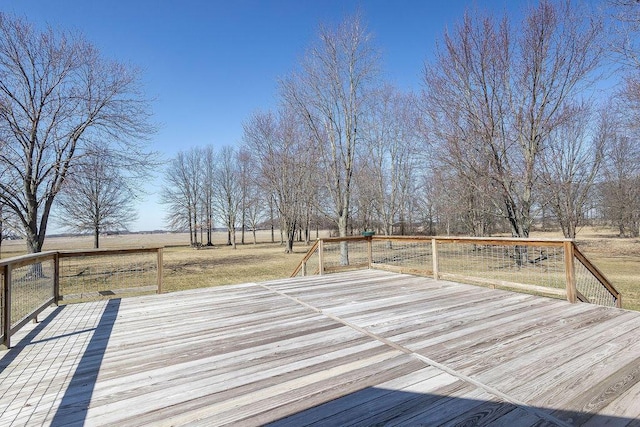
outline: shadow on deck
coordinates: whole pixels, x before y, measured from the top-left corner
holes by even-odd
[[[463,425],[625,425],[639,423],[640,406],[640,313],[489,289],[381,271],[369,270],[335,274],[64,306],[51,310],[46,319],[23,332],[18,344],[0,359],[0,425],[142,425],[223,424],[324,425]]]

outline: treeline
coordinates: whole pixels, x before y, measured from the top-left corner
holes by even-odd
[[[457,25],[446,31],[422,73],[422,92],[405,92],[382,79],[380,53],[359,16],[348,18],[336,28],[322,28],[298,66],[279,82],[278,110],[255,112],[245,120],[243,140],[239,147],[226,147],[217,152],[210,146],[179,153],[166,173],[164,201],[170,208],[169,225],[192,230],[192,243],[197,242],[196,230],[204,224],[208,230],[217,221],[229,228],[229,244],[234,244],[236,228],[278,227],[286,234],[287,251],[291,251],[297,233],[308,237],[311,229],[328,220],[341,237],[369,229],[385,234],[465,234],[481,236],[499,232],[527,238],[534,227],[560,228],[566,237],[573,237],[584,224],[595,223],[616,227],[621,237],[640,235],[640,142],[638,135],[640,96],[640,51],[634,43],[640,23],[640,5],[634,1],[614,1],[598,12],[568,1],[542,1],[526,10],[520,21],[475,12],[466,14]]]

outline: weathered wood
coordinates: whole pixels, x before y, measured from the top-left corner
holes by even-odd
[[[13,269],[22,267],[36,263],[48,260],[53,260],[56,253],[55,251],[47,251],[33,254],[23,255],[8,258],[0,259],[0,267],[11,265]]]
[[[563,295],[571,302],[581,301],[589,302],[588,298],[578,292],[576,288],[576,278],[574,262],[575,257],[614,298],[616,307],[622,308],[621,295],[596,267],[579,251],[572,239],[537,239],[477,237],[437,237],[415,236],[372,236],[362,237],[354,236],[335,238],[319,239],[317,249],[320,265],[318,274],[322,275],[325,271],[323,259],[324,255],[324,243],[355,242],[367,242],[367,262],[359,264],[326,268],[326,272],[336,272],[359,268],[377,268],[389,271],[422,275],[432,275],[436,280],[441,277],[439,273],[438,244],[453,244],[491,246],[515,246],[517,250],[521,248],[541,247],[563,249],[564,256],[565,284],[566,289],[563,294],[552,288],[543,287],[507,281],[495,281],[490,279],[465,276],[448,276],[453,279],[465,277],[466,282],[487,285],[493,288],[497,286],[526,290],[551,295]],[[394,260],[387,260],[383,263],[374,263],[372,241],[391,243],[395,241],[405,243],[420,243],[426,246],[430,241],[432,263],[431,270],[418,267],[408,267],[393,264]],[[295,277],[317,248],[314,244],[294,271],[291,277]],[[541,257],[530,262],[536,262],[546,258]]]
[[[459,281],[467,283],[507,288],[516,289],[543,294],[543,295],[566,296],[566,290],[542,286],[525,284],[493,279],[482,278],[449,273],[440,273],[440,277],[446,280]]]
[[[564,255],[565,265],[566,287],[566,297],[569,302],[573,303],[577,302],[577,293],[575,277],[574,254],[574,247],[573,242],[569,241],[564,242]]]
[[[103,301],[57,307],[37,325],[28,326],[15,336],[17,344],[0,359],[0,424],[24,425],[246,425],[393,425],[506,425],[510,426],[627,424],[639,420],[640,408],[635,404],[640,394],[640,313],[527,295],[375,270],[363,270],[344,273],[128,298],[115,303]]]
[[[97,291],[86,292],[79,294],[68,294],[59,296],[59,301],[68,300],[73,301],[87,298],[91,299],[92,298],[123,296],[134,293],[150,293],[148,292],[158,293],[158,285],[150,285],[148,286],[142,286],[130,288],[113,289]]]
[[[3,297],[2,306],[2,342],[0,345],[0,350],[5,350],[10,348],[11,336],[11,300],[12,302],[11,293],[11,273],[12,267],[10,263],[1,266],[3,269],[3,280],[2,287],[3,285],[2,299]]]
[[[437,240],[435,239],[431,239],[432,255],[432,268],[433,278],[436,280],[440,279],[439,273],[438,262],[438,251]]]
[[[616,300],[616,307],[622,308],[621,299],[621,295],[613,286],[610,282],[601,271],[586,258],[578,248],[574,244],[573,251],[574,255],[583,266],[589,270],[592,274],[607,290]]]
[[[318,255],[318,261],[319,265],[318,269],[319,273],[318,274],[322,276],[324,273],[324,242],[323,240],[319,240]]]
[[[159,294],[162,293],[163,285],[163,248],[158,248],[157,251],[157,288],[156,292]]]
[[[434,275],[431,270],[404,267],[400,266],[396,266],[388,264],[376,263],[372,263],[371,268],[403,274],[429,275]]]
[[[306,265],[308,261],[311,257],[318,249],[319,244],[320,240],[318,238],[314,243],[310,249],[307,252],[301,261],[296,267],[290,277],[296,277],[302,268],[303,270],[302,275],[305,276],[306,274]]]
[[[56,251],[60,258],[78,257],[89,256],[97,256],[118,255],[140,253],[147,253],[156,252],[163,247],[141,247],[139,248],[106,249],[72,250]]]

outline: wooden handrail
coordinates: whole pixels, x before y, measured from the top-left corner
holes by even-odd
[[[295,277],[300,271],[303,267],[303,266],[311,257],[318,247],[321,239],[317,239],[312,246],[307,252],[303,258],[296,267],[294,271],[291,275],[290,277]]]
[[[115,249],[90,249],[72,250],[56,251],[56,252],[60,258],[76,257],[89,256],[97,256],[120,255],[124,254],[137,253],[156,252],[164,247],[156,247],[127,248]]]
[[[586,268],[591,272],[591,273],[603,286],[614,298],[616,302],[616,307],[622,308],[621,299],[621,295],[610,282],[606,277],[596,266],[592,264],[584,254],[574,245],[573,249],[575,258]]]
[[[559,239],[529,238],[525,240],[520,238],[504,237],[467,237],[459,236],[455,237],[449,236],[381,236],[375,235],[371,237],[375,241],[393,241],[416,242],[436,241],[438,243],[453,243],[482,244],[489,245],[489,244],[509,246],[529,246],[552,247],[562,247],[565,241],[572,242],[572,239]],[[353,237],[354,239],[363,240],[364,238]],[[325,239],[325,241],[333,241],[331,240]]]
[[[3,259],[0,260],[0,268],[9,265],[13,268],[17,268],[54,258],[59,251],[46,251],[37,253],[21,255]]]

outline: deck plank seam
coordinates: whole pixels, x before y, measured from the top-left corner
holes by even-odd
[[[525,402],[515,398],[499,390],[451,368],[392,341],[376,334],[368,330],[314,306],[296,297],[274,288],[261,282],[259,286],[286,298],[300,305],[332,320],[340,323],[382,343],[417,359],[429,366],[432,366],[471,384],[499,398],[516,405],[535,416],[564,427],[571,427],[571,425],[543,411],[533,407]]]

